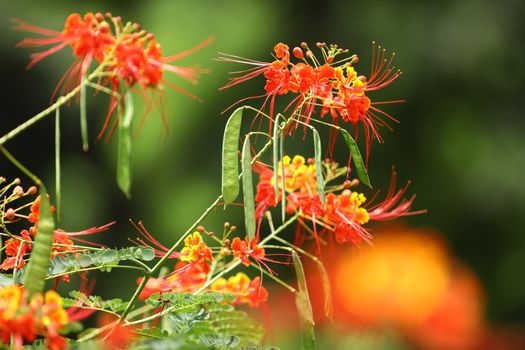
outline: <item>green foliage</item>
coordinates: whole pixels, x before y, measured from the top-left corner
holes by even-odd
[[[225,207],[236,199],[239,193],[239,185],[238,154],[238,145],[244,107],[240,107],[234,111],[228,120],[224,132],[222,154],[222,195]]]
[[[128,248],[114,249],[105,248],[91,252],[87,252],[78,254],[67,254],[59,255],[51,259],[48,271],[48,276],[52,276],[75,272],[92,266],[99,267],[101,271],[110,271],[112,266],[118,265],[122,260],[138,260],[149,261],[154,258],[154,252],[152,248],[148,247],[126,247]]]
[[[127,198],[131,197],[131,182],[132,177],[131,170],[132,140],[132,123],[134,112],[133,100],[132,93],[128,90],[125,96],[125,100],[124,115],[118,126],[118,142],[117,165],[117,183],[119,187],[123,192]]]
[[[274,181],[275,202],[278,203],[279,199],[278,162],[283,159],[284,153],[284,136],[279,134],[281,130],[285,127],[286,119],[282,114],[277,114],[274,125],[272,143],[273,141],[273,159]],[[282,219],[283,223],[285,221],[286,197],[284,194],[282,197],[281,209]],[[281,182],[281,186],[284,192],[284,177],[282,177]],[[282,165],[282,174],[284,174],[284,165]],[[281,124],[279,122],[280,118],[284,120]]]
[[[100,296],[92,295],[87,295],[82,292],[78,291],[72,291],[68,294],[72,297],[70,298],[63,298],[63,306],[66,308],[74,306],[79,307],[85,307],[97,309],[102,310],[107,310],[113,312],[119,312],[124,310],[128,304],[127,302],[123,302],[122,299],[116,298],[117,299],[103,300]]]
[[[80,120],[81,132],[83,151],[89,151],[88,128],[87,124],[86,91],[86,77],[82,77],[80,89]]]
[[[341,132],[353,159],[359,179],[361,180],[361,182],[370,187],[372,187],[370,181],[367,171],[360,152],[356,142],[346,130],[342,128],[337,128]]]
[[[157,307],[169,305],[175,311],[206,304],[215,304],[223,302],[231,302],[235,300],[235,296],[228,294],[212,292],[205,292],[198,295],[194,295],[187,293],[173,292],[161,293],[163,294],[153,293],[145,302],[155,307]]]
[[[316,176],[317,182],[317,190],[320,199],[324,206],[325,203],[324,186],[324,181],[322,169],[322,159],[321,142],[319,134],[315,128],[312,128],[314,146],[315,154]]]
[[[252,173],[251,160],[251,153],[250,140],[249,135],[247,135],[244,142],[242,150],[242,172],[243,194],[243,198],[245,221],[245,227],[247,236],[250,240],[254,237],[255,233],[255,216],[254,197]]]
[[[177,293],[153,294],[146,302],[155,307],[162,305],[170,311],[165,317],[164,327],[162,331],[155,331],[153,337],[157,338],[168,337],[163,340],[152,340],[143,343],[153,342],[157,346],[168,346],[174,339],[178,339],[183,336],[189,344],[204,346],[208,349],[236,349],[242,346],[256,346],[261,343],[263,335],[263,328],[259,323],[249,317],[245,312],[237,310],[227,302],[233,301],[235,296],[220,293],[206,292],[200,295],[194,295],[187,293]]]
[[[40,187],[40,207],[39,222],[35,239],[26,273],[24,276],[24,286],[32,295],[43,291],[47,271],[50,264],[50,259],[52,247],[54,231],[54,220],[52,215],[50,202],[45,188],[42,184]]]

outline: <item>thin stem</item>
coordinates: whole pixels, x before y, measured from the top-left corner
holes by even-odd
[[[282,280],[278,278],[274,275],[263,269],[258,265],[253,263],[250,265],[256,268],[260,271],[266,276],[270,278],[293,293],[296,293],[296,289]],[[273,248],[278,248],[289,251],[290,249],[286,248],[288,247],[270,246]]]
[[[136,290],[130,301],[123,312],[120,316],[120,320],[125,319],[125,318],[131,310],[133,306],[132,301],[133,301],[137,300],[140,294],[146,285],[148,281],[148,277],[150,276],[150,273],[146,273]]]
[[[46,280],[48,280],[63,276],[68,275],[75,273],[104,269],[109,268],[117,268],[124,269],[139,270],[145,272],[147,272],[142,268],[137,266],[121,265],[106,265],[104,266],[98,266],[80,269],[76,270],[53,275],[46,277]]]
[[[94,72],[90,74],[88,78],[82,80],[81,83],[68,93],[60,98],[58,98],[56,102],[50,106],[34,116],[25,122],[21,124],[1,137],[0,138],[0,147],[23,131],[27,129],[50,114],[63,105],[75,96],[80,92],[83,86],[90,80],[97,76],[98,73],[104,69],[104,65],[100,65]]]
[[[10,162],[14,164],[16,167],[26,175],[38,186],[42,185],[42,181],[35,175],[30,171],[23,165],[9,152],[7,150],[4,146],[0,144],[0,150]]]
[[[112,90],[106,87],[96,83],[90,81],[86,81],[86,86],[88,86],[96,90],[103,92],[107,94],[115,97],[118,99],[120,99],[122,97],[119,93]]]

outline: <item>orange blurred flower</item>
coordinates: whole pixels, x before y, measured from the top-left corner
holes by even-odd
[[[429,229],[412,230],[401,227],[384,227],[375,235],[373,248],[367,246],[356,249],[337,250],[337,259],[325,262],[333,286],[334,308],[334,318],[341,324],[353,329],[366,328],[382,332],[392,328],[420,349],[478,349],[484,332],[483,317],[483,300],[482,289],[476,276],[466,268],[458,265],[452,257],[439,234]],[[311,287],[310,291],[317,316],[322,314],[323,294],[318,290]],[[310,287],[317,284],[316,276],[310,273]],[[319,317],[318,322],[322,324],[323,318]]]
[[[48,349],[57,350],[64,349],[66,345],[65,339],[59,335],[59,331],[68,323],[68,317],[67,313],[62,306],[62,299],[55,291],[48,291],[43,295],[36,295],[27,301],[27,294],[23,286],[11,285],[0,288],[0,340],[5,344],[9,344],[11,336],[13,338],[15,349],[21,349],[25,341],[32,342],[39,336],[45,337]]]

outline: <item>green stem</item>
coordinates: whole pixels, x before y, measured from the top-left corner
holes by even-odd
[[[96,70],[92,72],[88,78],[82,80],[81,83],[72,90],[67,94],[57,99],[55,103],[29,119],[4,135],[0,139],[0,146],[4,144],[19,134],[47,116],[63,105],[79,93],[83,87],[87,84],[87,82],[97,76],[98,73],[104,69],[104,65],[100,65]]]
[[[61,143],[60,136],[60,108],[56,108],[55,121],[55,186],[56,218],[59,223],[61,216],[61,172],[60,149],[60,141]]]
[[[12,163],[21,171],[26,175],[38,186],[42,185],[42,181],[35,175],[30,171],[23,165],[9,152],[7,150],[4,146],[0,144],[0,150],[8,160]]]
[[[121,265],[107,265],[103,266],[98,266],[80,269],[73,271],[66,272],[46,277],[46,280],[48,280],[56,278],[61,276],[68,275],[75,273],[85,272],[88,271],[99,270],[103,268],[109,268],[114,269],[112,268],[123,269],[139,270],[145,272],[147,272],[142,268],[137,266]]]
[[[251,263],[251,266],[255,267],[265,275],[273,280],[290,291],[290,292],[295,293],[298,291],[293,287],[282,280],[278,278],[274,275],[263,269],[258,265],[254,263]],[[278,248],[286,250],[290,250],[292,248],[288,249],[287,247],[271,246],[273,248]]]
[[[150,275],[154,275],[166,262],[169,258],[188,235],[192,233],[196,228],[210,213],[215,207],[219,205],[223,197],[220,194],[216,199],[201,215],[183,234],[172,246],[154,266],[150,269]],[[145,282],[144,284],[141,283],[137,288],[128,305],[128,308],[122,314],[120,319],[123,320],[124,318],[129,312],[134,305],[138,298],[138,296],[145,286]],[[252,160],[253,165],[268,149],[271,145],[272,141],[270,140],[265,144]],[[239,180],[242,176],[242,171],[239,175]]]
[[[86,106],[86,78],[82,77],[80,88],[80,122],[81,130],[82,146],[84,151],[86,152],[89,150],[88,131],[87,123]]]

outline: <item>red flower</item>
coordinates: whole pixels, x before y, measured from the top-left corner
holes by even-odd
[[[426,212],[425,210],[413,211],[411,209],[415,196],[408,199],[403,199],[410,182],[400,190],[395,191],[396,175],[394,170],[391,181],[385,200],[377,204],[365,204],[367,199],[362,193],[350,190],[345,184],[338,187],[344,190],[339,193],[332,191],[325,194],[324,206],[317,191],[316,169],[314,164],[306,164],[304,158],[296,155],[293,159],[283,156],[286,200],[286,210],[287,214],[300,213],[301,218],[312,222],[314,228],[310,232],[319,244],[319,234],[328,234],[332,232],[337,243],[359,243],[364,240],[370,242],[372,237],[368,229],[363,226],[371,221],[391,220],[400,217],[419,214]],[[256,217],[261,220],[265,210],[272,206],[276,206],[274,184],[275,179],[272,170],[258,162],[256,169],[260,176],[255,197],[256,203]],[[279,192],[278,203],[282,200],[281,171],[283,165],[279,164],[278,169],[278,186]],[[304,240],[303,230],[299,228],[296,240],[298,244]],[[332,162],[329,168],[337,172],[337,164]],[[318,225],[322,228],[321,232],[317,232]],[[246,243],[240,247],[247,247]]]
[[[236,56],[223,54],[218,60],[245,64],[255,67],[244,71],[236,72],[239,76],[232,78],[222,89],[228,88],[256,77],[262,74],[266,79],[265,94],[261,96],[249,97],[241,100],[228,108],[252,98],[265,97],[261,110],[265,110],[266,102],[270,99],[269,115],[272,119],[276,96],[291,93],[295,95],[287,107],[292,107],[291,114],[301,119],[304,123],[309,124],[317,106],[322,106],[320,113],[321,118],[330,113],[334,124],[339,124],[340,119],[346,123],[350,123],[357,138],[358,132],[358,124],[362,124],[366,145],[366,160],[369,153],[372,141],[376,139],[382,143],[379,127],[390,127],[383,118],[398,122],[393,117],[379,109],[377,105],[402,101],[392,101],[372,102],[367,94],[385,87],[394,81],[401,73],[392,66],[393,54],[388,60],[385,56],[385,50],[373,45],[372,69],[369,77],[359,76],[352,65],[358,61],[357,54],[334,60],[338,56],[348,54],[348,50],[339,48],[335,45],[328,46],[322,42],[317,45],[322,53],[323,61],[317,58],[305,43],[293,49],[294,56],[301,62],[295,63],[290,61],[289,47],[279,42],[274,49],[276,60],[270,63],[241,58]],[[294,131],[299,124],[295,122],[289,130]],[[306,55],[302,52],[306,49]]]
[[[238,237],[234,238],[231,244],[231,249],[234,257],[240,260],[243,265],[247,266],[251,265],[249,259],[250,257],[259,263],[262,263],[262,260],[265,259],[265,249],[258,245],[255,236],[250,243],[248,239],[247,235],[243,241]]]
[[[120,17],[115,17],[108,13],[106,15],[86,13],[83,17],[75,12],[67,18],[62,33],[28,24],[18,19],[14,20],[16,29],[46,36],[46,38],[27,38],[19,42],[16,46],[23,47],[36,47],[54,45],[49,49],[33,55],[29,68],[44,58],[60,50],[66,46],[70,45],[77,60],[65,73],[54,92],[53,98],[60,86],[64,86],[63,91],[70,90],[81,82],[81,78],[86,76],[94,59],[101,64],[104,71],[97,77],[99,85],[111,85],[110,89],[116,92],[111,97],[108,113],[98,137],[103,137],[108,127],[113,113],[119,103],[119,95],[125,95],[121,89],[124,84],[126,88],[132,87],[138,83],[143,91],[147,89],[158,91],[161,84],[167,85],[175,90],[198,100],[197,97],[163,79],[164,72],[169,71],[194,84],[200,74],[206,72],[198,67],[185,67],[169,64],[184,57],[207,45],[211,42],[211,38],[188,50],[171,56],[164,57],[160,46],[152,34],[140,29],[139,25],[135,23],[129,23],[123,24]],[[108,136],[112,134],[120,118],[116,118]],[[158,98],[161,105],[163,97],[159,92]],[[152,102],[148,97],[148,110]]]

